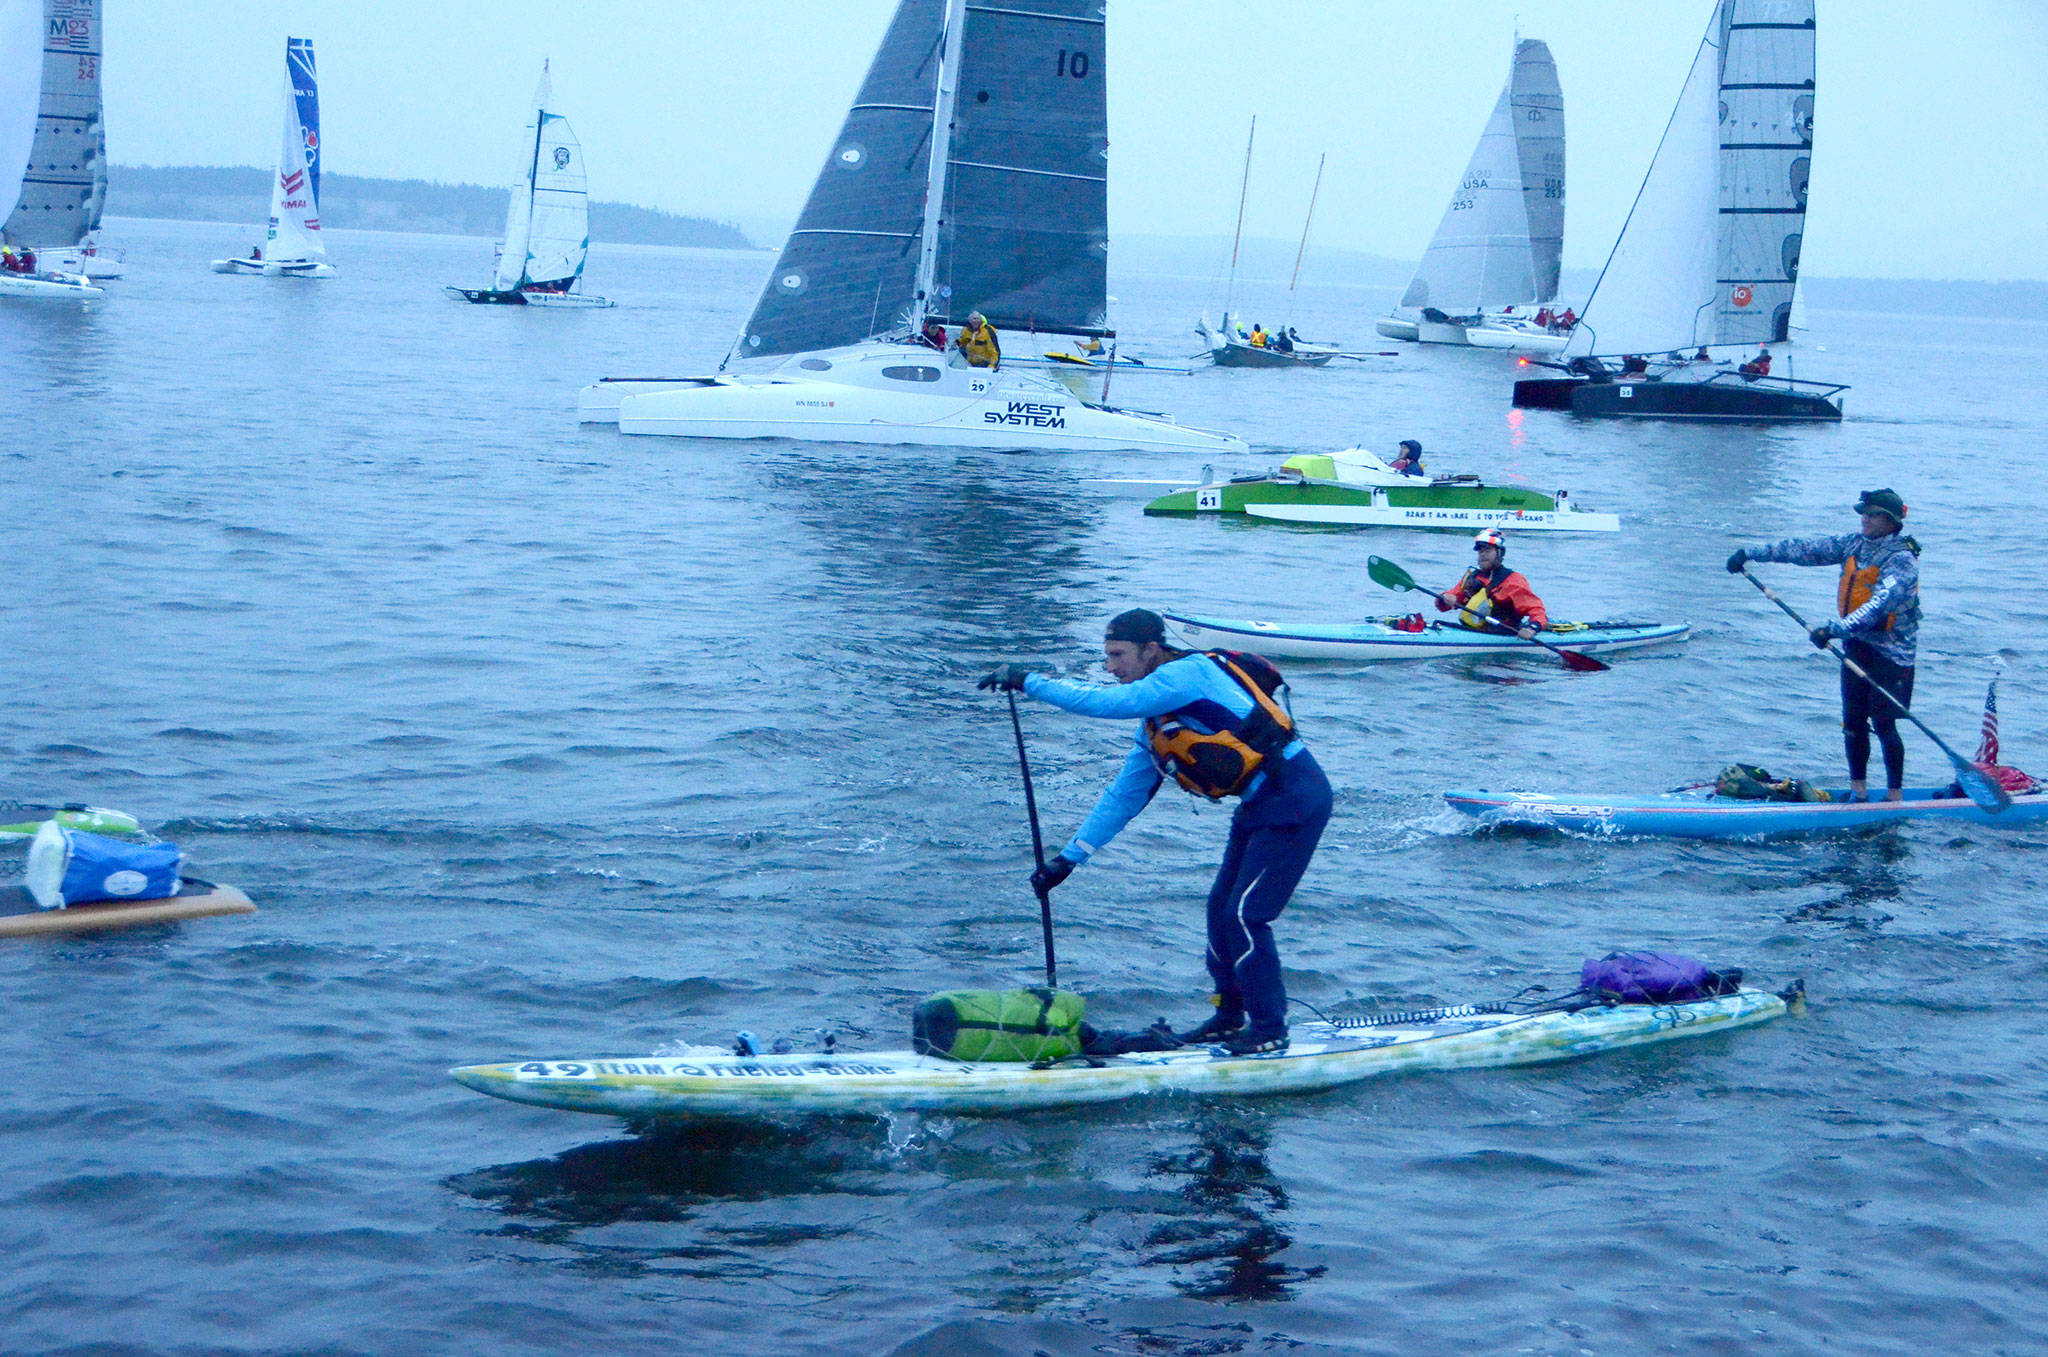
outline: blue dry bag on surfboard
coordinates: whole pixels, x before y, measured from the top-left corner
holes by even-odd
[[[182,854],[176,844],[167,843],[140,845],[71,829],[52,821],[43,824],[30,844],[24,883],[40,908],[51,909],[91,902],[166,898],[178,894]]]

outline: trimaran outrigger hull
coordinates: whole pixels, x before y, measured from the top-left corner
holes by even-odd
[[[922,346],[875,342],[846,349],[799,356],[764,371],[678,379],[613,379],[583,389],[578,414],[585,423],[614,423],[626,434],[733,439],[779,438],[803,441],[961,447],[1215,452],[1245,452],[1241,439],[1181,426],[1165,418],[1092,404],[1039,373],[971,368]]]

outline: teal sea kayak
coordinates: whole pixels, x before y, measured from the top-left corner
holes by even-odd
[[[1323,659],[1373,661],[1442,658],[1446,656],[1524,654],[1536,657],[1548,656],[1541,646],[1508,634],[1478,631],[1454,623],[1426,622],[1413,631],[1399,625],[1407,619],[1392,617],[1347,623],[1278,622],[1168,613],[1163,618],[1190,649],[1245,649],[1270,658]],[[1687,623],[1597,622],[1593,623],[1556,623],[1538,634],[1543,641],[1578,652],[1607,652],[1685,640],[1690,628]]]
[[[1829,802],[1781,802],[1728,798],[1708,787],[1649,795],[1631,795],[1466,791],[1447,791],[1444,798],[1453,809],[1488,823],[1555,829],[1578,834],[1719,839],[1775,837],[1860,829],[1905,821],[1938,820],[2017,830],[2048,822],[2048,793],[2014,795],[2010,807],[1992,813],[1949,788],[1907,788],[1902,802],[1848,801],[1847,787],[1829,788]]]

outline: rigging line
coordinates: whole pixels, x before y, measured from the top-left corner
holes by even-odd
[[[1290,282],[1289,293],[1288,318],[1291,323],[1291,310],[1300,267],[1303,258],[1319,190],[1320,182],[1327,157],[1325,153],[1319,160],[1318,169],[1312,190],[1311,199],[1305,220],[1302,236]]]
[[[1240,201],[1234,237],[1229,277],[1227,285],[1223,321],[1226,333],[1230,325],[1230,313],[1234,292],[1235,274],[1238,266],[1243,222],[1248,191],[1248,179],[1256,128],[1256,115],[1253,115],[1248,136],[1244,167],[1241,179]]]

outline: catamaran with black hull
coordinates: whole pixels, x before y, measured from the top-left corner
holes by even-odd
[[[1812,0],[1720,0],[1635,204],[1553,376],[1517,381],[1513,403],[1520,408],[1564,410],[1583,417],[1758,422],[1839,421],[1846,386],[1770,374],[1768,345],[1789,342],[1808,197],[1815,89],[1815,20]],[[1710,353],[1715,348],[1765,346],[1764,354],[1745,362]]]
[[[1106,337],[1107,138],[1103,0],[1035,0],[1028,6],[948,0],[901,0],[864,83],[744,331],[717,373],[692,378],[604,379],[580,393],[579,415],[629,434],[995,448],[1243,451],[1241,440],[1081,398],[1050,376],[1005,362],[986,369],[920,340],[928,329],[956,327],[978,311],[1014,345],[1020,335]]]

